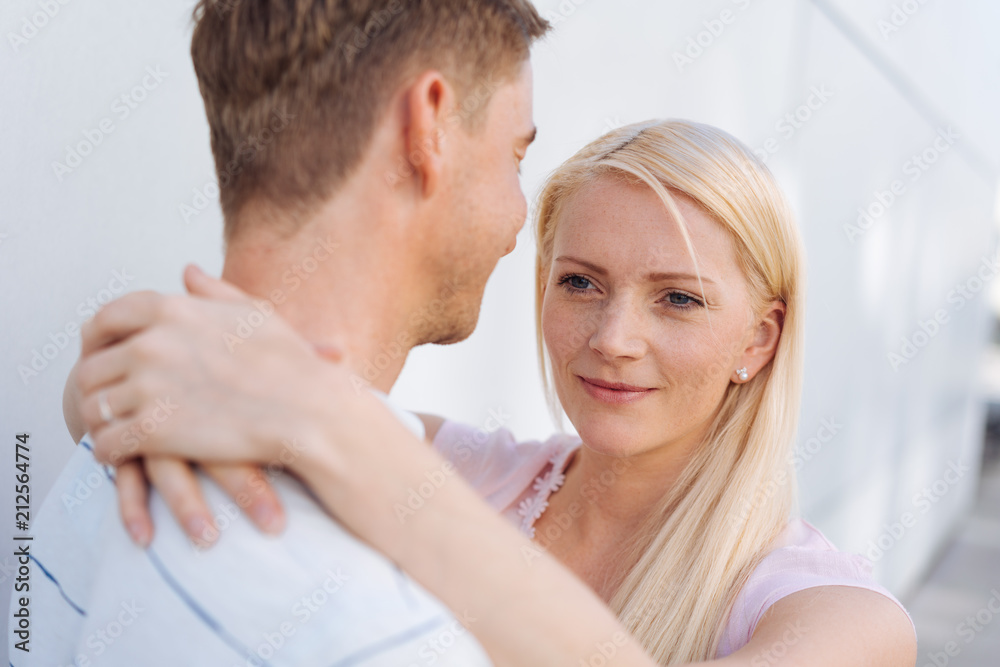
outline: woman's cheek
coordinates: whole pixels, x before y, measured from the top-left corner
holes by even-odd
[[[543,336],[550,355],[554,363],[558,366],[573,355],[574,351],[580,348],[589,338],[584,338],[583,334],[575,322],[571,310],[557,305],[546,305],[542,320]]]

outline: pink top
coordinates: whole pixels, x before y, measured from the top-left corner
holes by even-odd
[[[562,485],[568,461],[581,443],[578,437],[561,434],[554,435],[544,442],[534,441],[517,442],[506,428],[490,432],[447,420],[440,428],[433,441],[434,448],[455,465],[461,475],[484,496],[487,502],[519,527],[526,536],[534,538],[534,523],[548,507],[548,497]],[[837,551],[818,529],[802,519],[792,519],[775,541],[773,549],[751,574],[735,601],[715,659],[729,655],[747,644],[765,611],[779,599],[805,589],[821,586],[848,586],[870,590],[886,596],[907,612],[894,596],[873,580],[871,562],[859,555]]]

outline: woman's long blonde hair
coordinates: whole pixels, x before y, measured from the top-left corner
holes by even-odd
[[[714,659],[734,599],[793,512],[797,490],[790,454],[797,427],[803,359],[803,249],[793,216],[773,176],[745,145],[718,128],[685,121],[651,121],[616,129],[586,146],[549,176],[540,196],[536,224],[536,323],[543,378],[548,386],[548,360],[541,329],[542,300],[551,265],[554,234],[564,203],[599,176],[617,175],[653,188],[680,226],[690,253],[695,253],[671,192],[689,196],[728,230],[749,289],[752,318],[759,317],[776,298],[787,305],[780,340],[773,360],[746,384],[729,384],[707,436],[674,486],[667,490],[630,547],[630,568],[609,604],[626,627],[662,665]],[[708,371],[728,378],[735,369],[719,366]]]

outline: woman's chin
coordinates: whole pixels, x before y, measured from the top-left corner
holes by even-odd
[[[585,446],[595,453],[616,458],[627,457],[644,452],[650,448],[650,444],[644,436],[642,429],[636,428],[635,420],[611,418],[591,414],[581,415],[578,420],[570,416],[572,422]]]

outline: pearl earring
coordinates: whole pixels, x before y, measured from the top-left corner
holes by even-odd
[[[748,375],[747,368],[743,367],[737,371],[738,377],[741,381],[747,381],[749,377]]]

